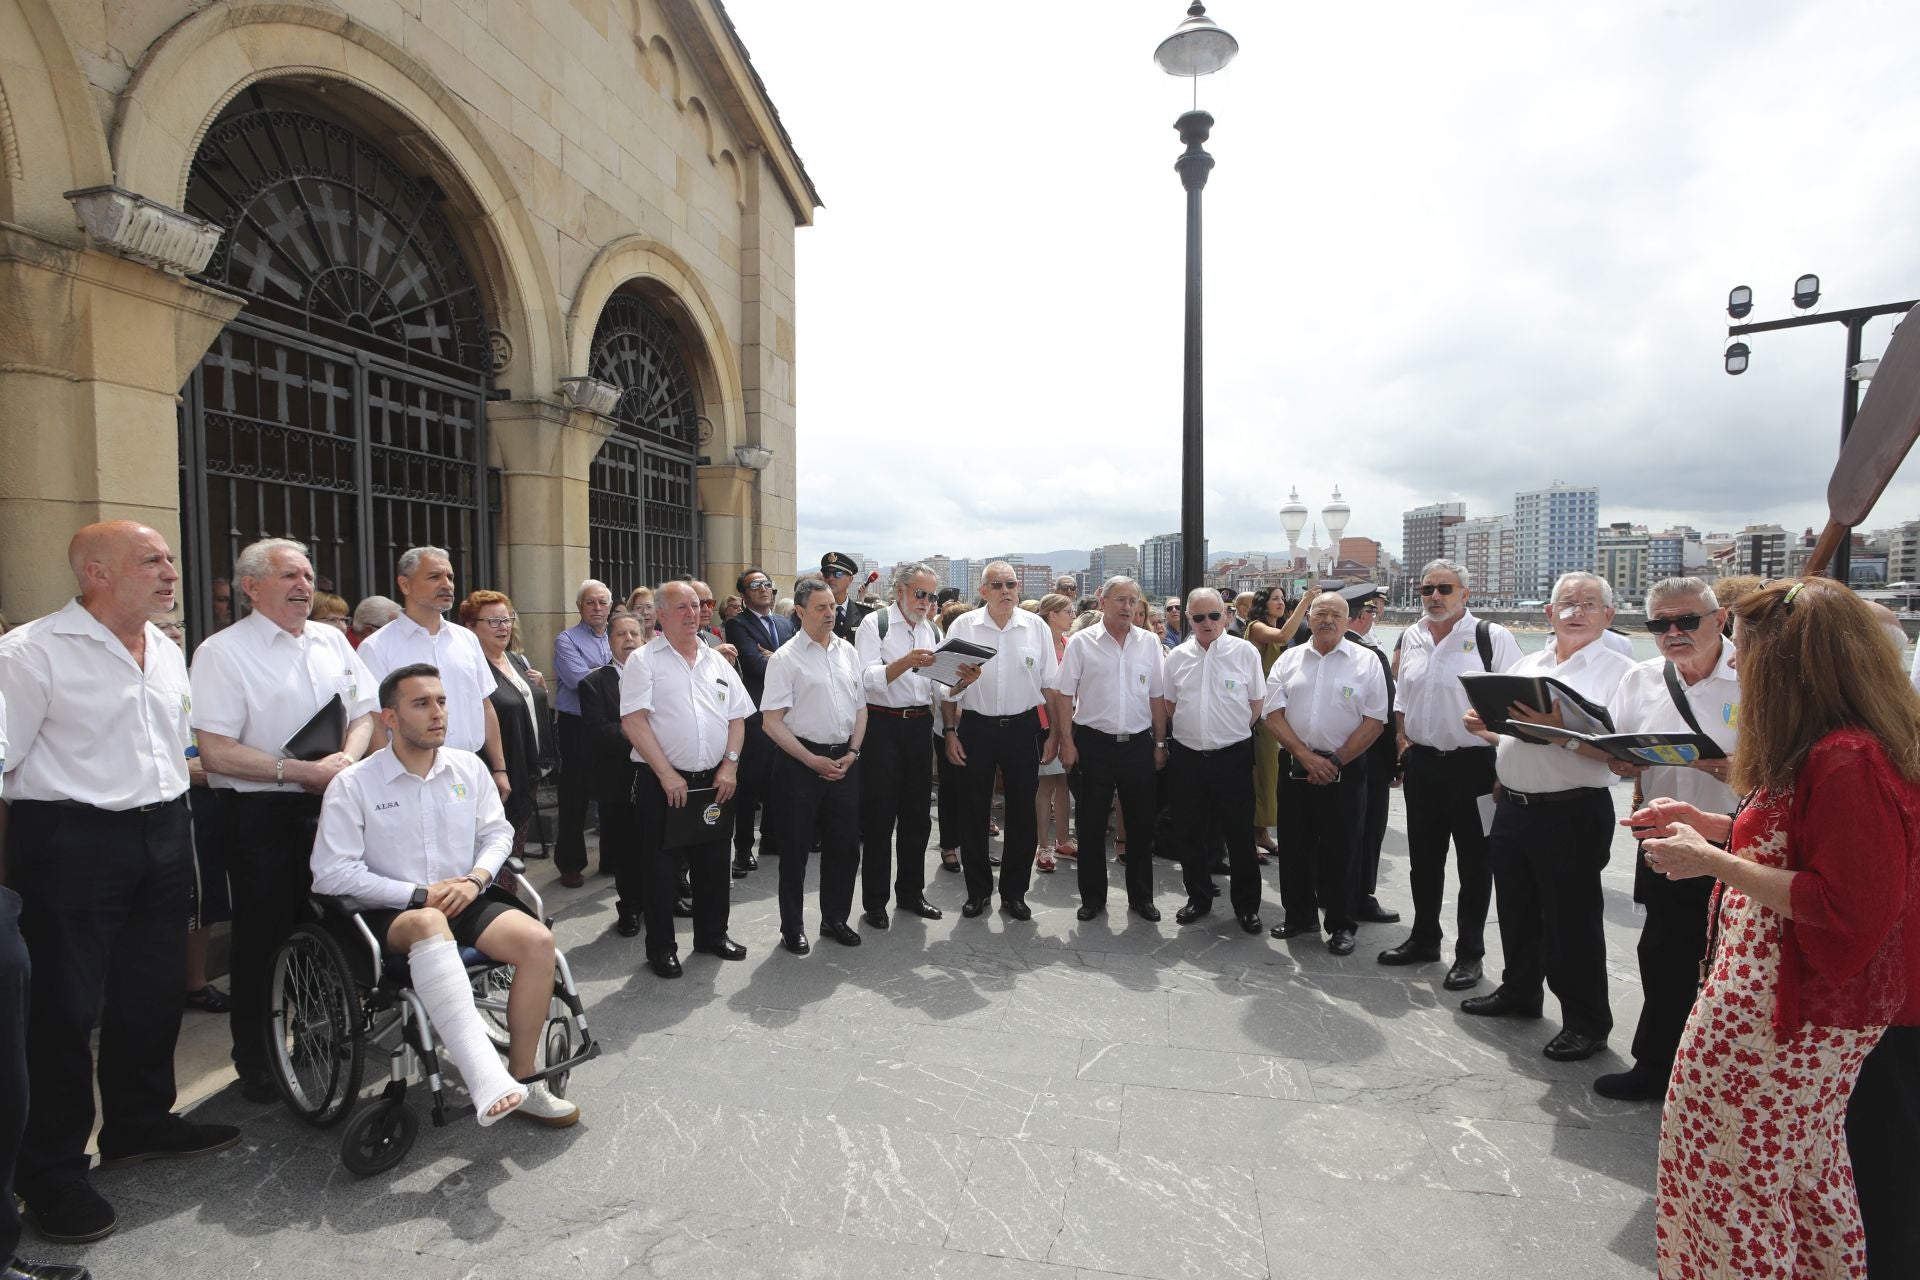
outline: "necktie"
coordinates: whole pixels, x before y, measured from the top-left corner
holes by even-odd
[[[759,619],[767,636],[770,648],[779,648],[779,642],[771,616],[769,615]]]

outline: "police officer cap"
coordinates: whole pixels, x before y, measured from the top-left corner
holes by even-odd
[[[1341,588],[1338,593],[1351,609],[1356,609],[1370,600],[1380,598],[1383,593],[1378,585],[1370,583],[1361,583]]]
[[[822,556],[820,563],[823,573],[836,570],[852,575],[858,573],[860,567],[847,553],[831,552]]]

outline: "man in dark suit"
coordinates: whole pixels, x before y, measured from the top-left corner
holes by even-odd
[[[633,769],[628,742],[622,728],[620,709],[620,678],[622,665],[647,639],[637,616],[621,608],[613,613],[608,625],[608,639],[613,661],[589,672],[578,684],[585,752],[591,766],[589,777],[591,793],[599,803],[601,819],[601,863],[613,872],[617,891],[615,930],[621,936],[630,938],[639,935],[643,887],[637,843],[637,817],[632,798]]]
[[[1387,826],[1391,792],[1399,773],[1399,751],[1395,733],[1382,733],[1367,751],[1367,799],[1361,848],[1352,865],[1353,875],[1350,897],[1354,917],[1361,923],[1397,924],[1400,914],[1382,906],[1376,897],[1379,860]],[[1342,588],[1340,594],[1351,610],[1345,638],[1370,652],[1381,664],[1386,681],[1388,724],[1393,724],[1396,691],[1392,660],[1371,635],[1384,597],[1379,588],[1368,582]]]
[[[794,635],[794,623],[772,612],[775,592],[772,578],[756,566],[740,574],[735,585],[745,603],[740,613],[725,622],[725,638],[737,651],[740,676],[757,709],[762,696],[768,658]],[[764,733],[761,714],[757,710],[747,721],[735,802],[733,878],[741,878],[759,866],[753,843],[756,810],[764,810],[777,750]],[[773,823],[763,814],[760,824],[762,851],[774,856],[780,852]]]
[[[835,600],[835,616],[834,633],[849,641],[853,640],[862,620],[875,609],[862,603],[851,591],[859,572],[859,565],[849,554],[831,551],[821,557],[821,575],[829,585]]]

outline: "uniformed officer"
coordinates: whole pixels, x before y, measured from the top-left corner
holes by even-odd
[[[646,889],[639,847],[638,816],[634,804],[635,771],[620,712],[622,668],[627,659],[645,643],[642,620],[622,607],[610,615],[607,634],[613,661],[588,673],[577,685],[585,748],[595,765],[592,791],[601,809],[601,862],[611,870],[616,885],[615,930],[621,937],[638,937]]]
[[[1078,773],[1080,921],[1090,921],[1104,909],[1107,895],[1106,836],[1110,808],[1117,793],[1126,829],[1136,833],[1138,848],[1125,864],[1130,909],[1148,921],[1159,921],[1160,911],[1154,906],[1150,833],[1154,830],[1156,774],[1168,761],[1162,644],[1151,631],[1131,624],[1141,597],[1133,579],[1116,575],[1103,584],[1097,598],[1102,621],[1070,636],[1053,685],[1049,685],[1049,716],[1060,760]]]
[[[1005,830],[999,885],[1003,908],[1016,920],[1032,919],[1026,900],[1037,844],[1036,796],[1040,763],[1053,760],[1058,744],[1041,729],[1039,709],[1046,704],[1045,687],[1057,675],[1058,663],[1050,629],[1038,615],[1019,608],[1019,578],[1009,564],[998,560],[983,568],[979,592],[985,604],[952,620],[946,636],[996,651],[992,658],[965,671],[964,682],[943,693],[944,749],[949,761],[966,769],[968,804],[962,829],[961,855],[968,896],[961,914],[976,918],[991,904],[993,888],[989,828],[996,772],[1004,778]]]
[[[58,611],[0,637],[0,704],[5,707],[4,770],[11,829],[3,825],[7,911],[19,910],[19,931],[32,958],[24,1053],[32,1100],[12,1177],[44,1237],[64,1244],[96,1239],[115,1229],[116,1213],[89,1183],[87,1146],[94,1119],[95,1060],[89,1037],[100,1027],[101,1167],[220,1150],[239,1140],[237,1128],[196,1124],[172,1115],[192,869],[188,808],[189,680],[182,654],[149,620],[172,610],[179,576],[166,541],[156,531],[129,520],[83,527],[68,547],[79,595]],[[0,1052],[11,1057],[23,1046],[9,1042]]]
[[[1501,785],[1489,840],[1505,965],[1502,984],[1491,994],[1466,999],[1462,1012],[1484,1016],[1540,1017],[1543,978],[1560,1000],[1564,1027],[1544,1048],[1546,1056],[1559,1061],[1583,1060],[1604,1048],[1612,1023],[1607,987],[1601,872],[1608,860],[1614,823],[1609,756],[1577,741],[1567,750],[1503,734],[1498,740],[1496,770]],[[1634,664],[1601,641],[1614,613],[1610,584],[1596,575],[1577,571],[1559,577],[1545,611],[1554,633],[1553,643],[1516,663],[1509,674],[1553,677],[1593,704],[1607,705]],[[1509,708],[1509,719],[1523,731],[1526,723],[1565,724],[1558,699],[1545,715],[1520,704]],[[1474,732],[1486,728],[1471,710],[1463,723]]]
[[[1385,677],[1375,656],[1344,637],[1349,617],[1346,603],[1336,591],[1317,594],[1307,612],[1310,642],[1288,649],[1272,666],[1265,685],[1264,721],[1283,749],[1277,839],[1283,922],[1269,931],[1275,939],[1319,932],[1324,918],[1328,950],[1338,956],[1352,953],[1356,923],[1351,907],[1352,865],[1364,834],[1368,749],[1386,725]]]
[[[830,588],[821,579],[803,579],[796,585],[795,612],[803,631],[767,658],[761,707],[765,736],[779,753],[772,764],[772,820],[780,826],[779,902],[783,942],[787,951],[804,956],[811,949],[803,927],[803,900],[809,850],[818,834],[820,851],[819,896],[821,934],[849,947],[860,945],[860,936],[848,923],[859,864],[861,747],[869,720],[856,647],[833,633],[835,609]]]
[[[937,578],[926,564],[902,565],[894,579],[894,604],[865,616],[855,636],[869,715],[861,793],[862,825],[862,898],[867,922],[877,928],[887,928],[889,866],[897,908],[931,920],[943,914],[925,898],[925,856],[931,833],[933,683],[918,672],[934,662],[935,631],[928,618],[939,588]]]
[[[621,671],[622,723],[636,762],[648,767],[637,772],[635,791],[650,967],[663,979],[681,976],[673,925],[677,854],[686,856],[694,906],[693,949],[727,960],[744,959],[747,950],[727,936],[730,832],[722,822],[714,827],[715,838],[672,850],[665,845],[668,810],[685,808],[690,793],[713,789],[715,805],[725,806],[735,792],[745,719],[755,709],[732,665],[700,640],[698,595],[687,582],[663,583],[655,593],[661,633],[630,656]]]
[[[1410,937],[1378,954],[1380,964],[1394,966],[1439,961],[1443,932],[1440,919],[1449,841],[1454,851],[1459,878],[1455,957],[1442,985],[1449,990],[1468,990],[1481,981],[1485,923],[1492,897],[1493,882],[1481,805],[1495,788],[1494,746],[1466,729],[1463,718],[1470,705],[1459,675],[1477,671],[1505,672],[1521,660],[1521,649],[1505,627],[1475,618],[1469,607],[1471,581],[1466,567],[1438,559],[1423,567],[1419,588],[1422,617],[1402,633],[1394,653],[1397,701],[1394,711],[1406,814],[1410,881],[1415,917]]]
[[[861,602],[856,595],[849,598],[859,573],[859,565],[849,554],[838,552],[829,552],[821,558],[821,576],[831,589],[835,602],[835,634],[853,641],[863,620],[876,611],[872,607]]]
[[[493,883],[512,846],[513,830],[483,762],[474,753],[444,747],[451,711],[439,673],[428,664],[410,664],[388,673],[377,692],[389,744],[343,771],[326,792],[311,864],[315,892],[347,899],[387,950],[407,958],[410,986],[427,1010],[436,1035],[458,1067],[484,1127],[511,1112],[554,1128],[577,1122],[578,1105],[555,1096],[544,1081],[523,1083],[538,1071],[538,1054],[554,987],[554,940],[544,924]],[[515,967],[506,1007],[511,1042],[505,1071],[474,1005],[472,985],[459,953],[463,946]]]
[[[1186,611],[1192,634],[1165,659],[1165,690],[1170,726],[1170,797],[1182,839],[1182,858],[1188,901],[1175,915],[1183,925],[1212,911],[1210,830],[1223,833],[1229,857],[1232,908],[1244,932],[1259,933],[1261,888],[1253,835],[1254,775],[1254,733],[1263,709],[1265,689],[1259,651],[1249,642],[1226,633],[1230,613],[1218,591],[1200,587],[1189,594]]]
[[[309,861],[322,796],[334,777],[368,751],[377,685],[339,628],[307,619],[315,583],[305,546],[286,539],[267,539],[247,546],[236,560],[235,577],[253,610],[247,617],[201,642],[192,663],[193,723],[210,785],[227,790],[221,803],[232,905],[232,1054],[248,1101],[272,1101],[279,1096],[268,1070],[268,990],[271,956],[306,910],[311,877]],[[338,749],[314,762],[290,756],[286,746],[336,695],[341,701],[345,726]]]
[[[1399,913],[1382,907],[1377,898],[1378,865],[1387,827],[1392,788],[1398,777],[1398,748],[1395,734],[1385,730],[1370,745],[1367,764],[1367,800],[1361,845],[1355,860],[1350,900],[1354,917],[1359,923],[1398,923]],[[1372,636],[1383,596],[1378,585],[1362,582],[1339,591],[1349,608],[1349,621],[1345,638],[1371,653],[1382,666],[1387,698],[1387,727],[1394,725],[1395,685],[1391,659]]]
[[[1738,714],[1741,700],[1732,642],[1722,637],[1724,614],[1711,587],[1697,577],[1663,579],[1647,591],[1647,628],[1654,633],[1661,655],[1635,665],[1622,681],[1609,706],[1619,733],[1705,733],[1725,752],[1726,759],[1698,760],[1687,766],[1638,767],[1610,760],[1615,775],[1636,778],[1642,800],[1675,799],[1708,813],[1734,813],[1739,800],[1725,780],[1738,739]],[[1632,1045],[1634,1064],[1628,1071],[1604,1075],[1593,1082],[1596,1093],[1620,1100],[1664,1100],[1681,1037],[1696,996],[1707,937],[1711,876],[1671,881],[1636,858],[1634,899],[1646,909],[1637,951],[1644,1002]]]

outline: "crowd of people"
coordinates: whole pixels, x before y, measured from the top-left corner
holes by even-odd
[[[1242,932],[1354,954],[1362,927],[1398,923],[1376,892],[1392,791],[1403,793],[1412,922],[1375,953],[1384,967],[1432,966],[1447,992],[1482,987],[1489,911],[1498,903],[1500,980],[1458,1005],[1465,1016],[1540,1019],[1550,989],[1562,1024],[1541,1051],[1559,1062],[1592,1058],[1612,1036],[1602,878],[1621,824],[1635,837],[1642,1003],[1629,1068],[1593,1080],[1605,1097],[1664,1102],[1655,1223],[1663,1277],[1920,1275],[1920,918],[1920,694],[1871,608],[1831,580],[1658,582],[1646,602],[1657,658],[1623,655],[1608,582],[1574,571],[1554,584],[1538,651],[1470,610],[1471,575],[1446,560],[1421,570],[1418,618],[1388,647],[1373,634],[1384,604],[1375,586],[1150,600],[1125,576],[1081,599],[1071,576],[1027,601],[1012,565],[988,564],[969,600],[914,563],[871,596],[852,557],[832,552],[783,596],[771,574],[750,567],[724,599],[692,577],[616,592],[586,580],[544,672],[523,650],[513,599],[490,588],[461,592],[446,550],[409,548],[394,566],[395,599],[333,596],[299,543],[272,538],[247,546],[214,592],[216,628],[186,660],[173,553],[154,530],[124,520],[81,529],[71,547],[76,598],[0,639],[0,1161],[45,1239],[97,1240],[117,1219],[87,1176],[98,1081],[100,1168],[224,1150],[239,1131],[174,1115],[173,1051],[185,1008],[226,1013],[240,1091],[255,1102],[276,1099],[267,990],[273,955],[318,892],[346,901],[407,968],[484,1126],[511,1115],[560,1127],[581,1114],[543,1081],[538,1042],[555,965],[553,936],[502,887],[528,843],[548,762],[557,761],[556,873],[568,889],[586,884],[590,815],[598,810],[598,866],[615,884],[614,925],[661,980],[682,976],[678,919],[691,920],[691,952],[733,962],[748,954],[729,934],[731,884],[776,863],[781,948],[805,957],[816,937],[854,948],[901,916],[942,919],[928,860],[958,877],[960,916],[1031,921],[1034,877],[1074,864],[1080,923],[1108,910],[1110,829],[1128,914],[1157,923],[1155,858],[1178,864],[1183,927],[1225,908]],[[479,1025],[458,947],[514,965],[505,1062]],[[1654,765],[1570,728],[1599,710],[1618,734],[1693,735]],[[1549,680],[1546,695],[1475,710],[1467,689],[1476,672]],[[231,925],[229,991],[206,980],[206,931]],[[20,1230],[11,1193],[0,1197],[0,1262],[13,1257]],[[1277,864],[1278,922],[1263,919],[1262,863]],[[16,1259],[10,1277],[85,1273]],[[1442,915],[1451,849],[1456,906]]]

